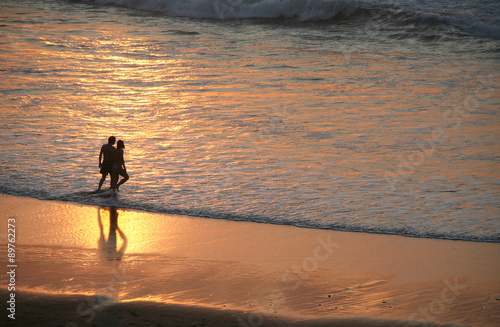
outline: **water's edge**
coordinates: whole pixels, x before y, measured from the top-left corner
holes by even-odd
[[[488,243],[500,243],[500,239],[489,239],[457,237],[441,234],[421,234],[405,232],[406,231],[355,228],[351,227],[329,225],[325,226],[315,226],[306,221],[293,223],[288,221],[281,221],[269,219],[268,217],[250,216],[240,216],[229,213],[204,212],[186,209],[168,208],[155,208],[150,205],[127,204],[119,200],[119,197],[107,196],[107,192],[103,192],[105,200],[101,201],[94,201],[81,196],[89,194],[86,192],[79,192],[72,195],[72,197],[49,197],[29,195],[16,194],[16,192],[0,192],[0,196],[14,196],[22,198],[35,199],[42,201],[49,201],[66,202],[89,206],[94,206],[115,207],[126,210],[139,211],[152,213],[178,215],[195,217],[213,219],[220,219],[232,221],[237,221],[275,225],[286,226],[291,226],[299,228],[330,230],[343,232],[362,233],[388,235],[415,238],[458,241]]]

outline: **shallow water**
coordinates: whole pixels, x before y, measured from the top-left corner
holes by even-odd
[[[121,7],[51,0],[43,1],[7,1],[1,14],[0,155],[0,192],[12,194],[148,210],[311,227],[400,234],[414,236],[489,241],[500,241],[499,162],[499,42],[490,16],[498,9],[493,1],[482,9],[467,1],[459,2],[475,15],[449,9],[445,1],[426,10],[411,4],[360,2],[354,9],[340,6],[326,11],[320,6],[326,1],[311,2],[320,9],[286,7],[267,1],[276,14],[265,19],[258,15],[236,20],[237,6],[223,16],[207,10],[173,12],[156,7],[154,12]],[[110,134],[126,141],[125,157],[130,177],[118,198],[84,194],[96,188],[100,177],[97,165],[99,149]],[[332,14],[320,22],[314,14]],[[173,1],[164,1],[165,9]]]

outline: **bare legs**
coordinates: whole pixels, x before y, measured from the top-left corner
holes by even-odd
[[[125,169],[120,170],[122,171],[118,171],[114,170],[111,176],[111,181],[112,189],[114,189],[117,191],[119,191],[119,186],[129,180],[129,176]],[[120,176],[124,177],[118,182],[119,176]]]
[[[129,177],[126,171],[124,171],[119,174],[123,177],[117,185],[116,188],[117,191],[119,191],[119,186],[123,184],[124,183],[129,180]]]
[[[107,175],[108,174],[102,174],[102,177],[99,183],[99,185],[97,191],[97,192],[100,191],[103,184],[106,179]]]

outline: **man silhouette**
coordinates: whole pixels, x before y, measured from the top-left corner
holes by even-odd
[[[116,149],[113,145],[115,144],[116,138],[113,136],[109,136],[107,144],[102,145],[99,156],[99,167],[101,168],[100,172],[102,175],[98,188],[95,192],[99,192],[108,174],[111,176],[113,165],[113,154]]]

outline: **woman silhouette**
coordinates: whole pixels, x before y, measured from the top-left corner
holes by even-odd
[[[124,153],[123,149],[125,148],[124,142],[120,139],[117,143],[117,149],[113,153],[113,165],[112,172],[111,176],[112,176],[111,186],[113,190],[119,191],[119,186],[126,182],[130,178],[126,170],[125,162],[124,157]],[[118,182],[120,174],[123,178]]]

